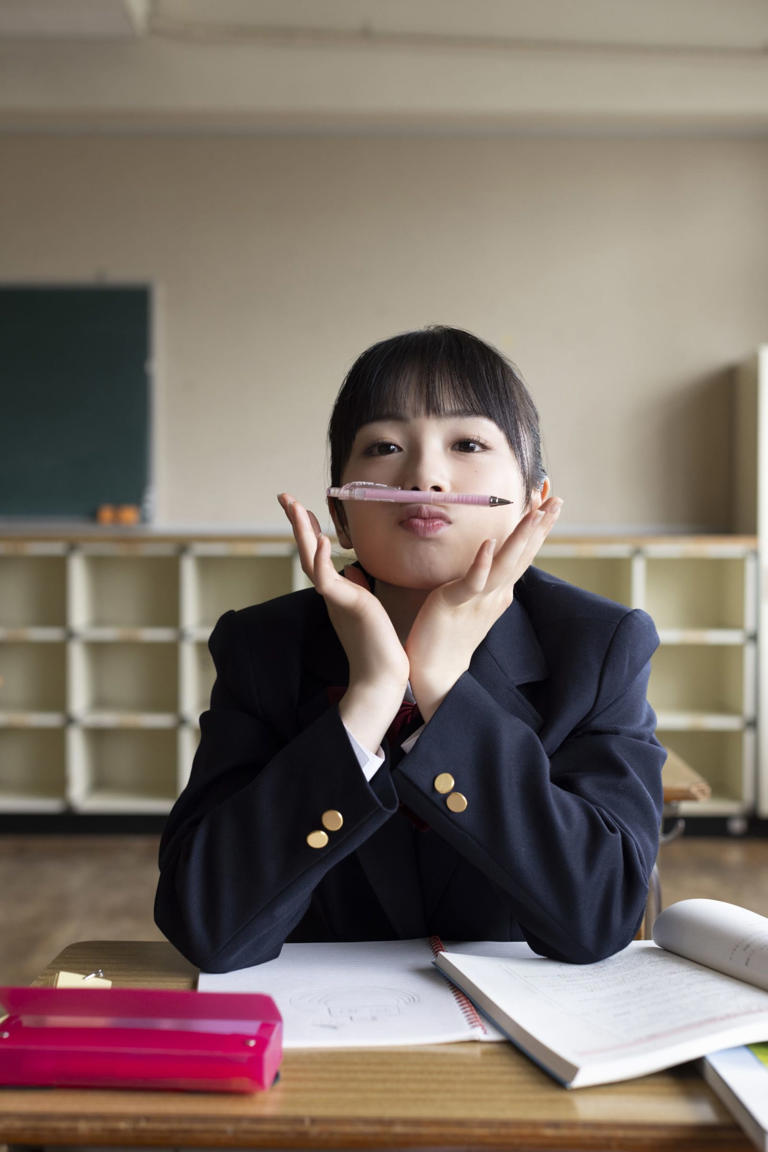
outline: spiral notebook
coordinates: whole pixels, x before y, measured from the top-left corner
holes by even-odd
[[[197,989],[208,992],[262,992],[274,998],[284,1022],[284,1048],[320,1048],[436,1044],[465,1040],[498,1041],[506,1038],[479,1015],[467,997],[435,970],[434,959],[444,947],[438,936],[425,939],[338,943],[285,944],[278,958],[259,965],[221,974],[200,973]],[[516,958],[534,955],[524,942],[450,943],[450,952]]]

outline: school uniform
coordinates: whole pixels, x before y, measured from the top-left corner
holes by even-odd
[[[591,962],[622,948],[634,935],[644,912],[649,875],[656,859],[662,802],[661,769],[666,755],[654,735],[655,717],[645,698],[650,657],[658,642],[651,619],[531,568],[515,586],[515,600],[477,649],[471,663],[405,755],[400,750],[401,736],[383,741],[384,762],[368,782],[336,706],[348,678],[347,659],[314,588],[222,616],[209,641],[217,675],[188,784],[169,816],[161,843],[156,922],[173,944],[199,967],[216,972],[258,963],[276,956],[283,942],[407,938],[437,933],[445,939],[524,939],[543,955],[575,962]]]

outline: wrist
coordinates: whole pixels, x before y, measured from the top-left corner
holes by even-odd
[[[462,667],[453,669],[443,669],[439,672],[430,673],[426,672],[412,672],[410,684],[413,694],[425,723],[429,721],[466,669]]]
[[[364,748],[374,751],[379,748],[386,732],[402,702],[406,684],[391,683],[382,685],[351,684],[339,703],[339,714],[347,729]]]

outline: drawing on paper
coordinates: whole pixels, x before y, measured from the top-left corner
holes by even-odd
[[[348,987],[331,986],[304,992],[290,997],[290,1004],[298,1010],[312,1016],[311,1023],[314,1027],[339,1030],[361,1022],[373,1022],[389,1018],[399,1017],[411,1007],[421,1002],[419,996],[412,992],[399,989],[376,986]]]

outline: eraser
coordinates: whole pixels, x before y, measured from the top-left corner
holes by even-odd
[[[63,971],[59,971],[56,976],[54,987],[60,988],[91,987],[110,988],[112,983],[109,979],[93,974],[84,975]]]

